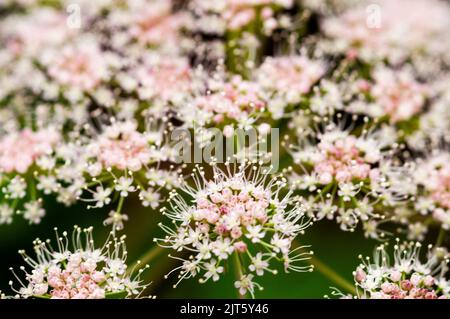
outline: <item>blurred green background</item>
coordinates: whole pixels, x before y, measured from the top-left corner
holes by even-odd
[[[14,279],[8,267],[13,266],[17,269],[23,262],[17,251],[23,248],[32,254],[32,241],[36,238],[45,239],[50,238],[54,242],[54,227],[64,230],[72,231],[73,225],[78,225],[82,227],[94,226],[94,233],[97,244],[101,246],[111,228],[103,226],[103,221],[107,216],[109,209],[96,209],[86,210],[85,205],[81,204],[68,208],[58,204],[50,199],[46,201],[47,215],[39,225],[30,225],[20,216],[16,216],[12,225],[0,225],[0,289],[7,294],[12,294],[7,281]],[[377,242],[373,240],[364,239],[362,232],[349,233],[341,231],[334,222],[322,221],[308,228],[305,235],[298,237],[302,243],[311,245],[317,257],[335,271],[350,282],[352,282],[352,272],[358,264],[358,254],[370,255]],[[216,282],[209,281],[205,284],[199,284],[197,279],[184,280],[176,289],[172,287],[177,278],[176,273],[172,274],[168,279],[164,279],[164,275],[177,265],[176,261],[167,257],[168,249],[164,251],[149,263],[150,267],[145,273],[145,278],[152,282],[147,292],[160,298],[237,298],[237,292],[233,285],[235,279],[233,269],[229,269],[220,281]],[[325,294],[329,294],[331,286],[338,286],[316,270],[312,273],[286,273],[280,272],[277,276],[267,273],[256,281],[263,286],[265,290],[256,293],[256,298],[322,298]],[[122,233],[127,234],[127,246],[129,255],[128,264],[132,263],[154,246],[153,239],[162,235],[157,223],[163,219],[159,211],[141,207],[136,198],[130,198],[123,210],[130,217]]]

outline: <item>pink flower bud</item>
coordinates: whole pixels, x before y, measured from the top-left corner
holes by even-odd
[[[426,286],[430,286],[434,285],[434,283],[435,281],[433,277],[429,275],[427,275],[424,279],[424,285]]]
[[[243,241],[239,241],[234,244],[234,248],[238,251],[241,252],[245,252],[247,250],[247,246]]]
[[[212,193],[210,197],[212,202],[216,204],[222,202],[223,200],[223,196],[221,194],[217,193]]]
[[[401,276],[402,276],[401,272],[397,270],[393,270],[390,275],[390,279],[395,282],[397,282],[401,280]]]
[[[388,294],[393,292],[395,289],[395,285],[394,285],[391,283],[386,282],[381,285],[381,288],[383,292]]]
[[[401,280],[400,286],[403,290],[408,291],[412,289],[413,288],[413,284],[408,280],[403,280],[402,282]]]
[[[420,283],[422,279],[422,278],[423,277],[418,274],[413,274],[411,277],[411,282],[414,286],[418,286]]]
[[[431,292],[427,292],[424,297],[426,299],[437,299],[436,293],[433,291],[429,291]]]
[[[366,273],[360,268],[359,267],[356,271],[355,276],[355,280],[359,283],[363,282],[364,281],[366,277]]]
[[[242,236],[242,232],[240,227],[234,227],[231,231],[231,233],[230,233],[233,239],[236,239]]]

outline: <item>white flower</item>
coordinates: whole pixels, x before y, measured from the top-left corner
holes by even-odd
[[[428,230],[428,227],[422,223],[421,222],[418,222],[408,225],[408,239],[411,240],[416,240],[423,241]]]
[[[205,277],[204,281],[206,281],[211,278],[212,278],[213,281],[218,281],[219,279],[219,273],[220,275],[223,271],[225,269],[221,266],[217,266],[217,261],[214,259],[211,260],[211,261],[204,264],[204,266],[206,270],[206,272],[204,276]]]
[[[277,234],[276,234],[272,237],[271,242],[271,244],[275,247],[275,251],[278,252],[282,252],[280,253],[286,254],[290,251],[289,250],[291,244],[291,240],[288,238],[282,238]]]
[[[197,259],[202,260],[206,260],[211,258],[211,248],[212,244],[211,244],[206,240],[204,240],[204,241],[198,244],[197,244],[196,248],[198,249],[198,254],[196,257]]]
[[[116,183],[115,190],[120,192],[120,196],[125,197],[127,197],[129,193],[129,192],[133,192],[135,191],[135,187],[131,184],[133,184],[133,179],[131,178],[126,177],[122,176],[114,183]]]
[[[341,183],[339,184],[339,188],[338,195],[344,198],[342,199],[347,202],[349,201],[358,193],[359,189],[356,185],[349,183]]]
[[[24,205],[24,208],[23,215],[25,219],[34,224],[39,224],[42,218],[45,214],[45,210],[42,208],[42,204],[41,201],[32,201],[34,202],[29,202]]]
[[[38,158],[36,162],[37,165],[44,170],[51,170],[55,167],[56,163],[56,161],[55,157],[51,156],[42,156]]]
[[[433,200],[431,198],[419,197],[415,202],[414,206],[416,210],[422,214],[423,215],[427,215],[427,214],[435,209],[435,205]]]
[[[24,179],[18,176],[15,176],[10,182],[7,187],[4,191],[9,194],[10,198],[15,199],[19,199],[25,197],[27,185]]]
[[[37,178],[39,182],[37,185],[37,190],[41,190],[45,193],[44,194],[48,195],[57,191],[59,186],[59,185],[55,177],[50,175],[48,176],[42,175]]]
[[[213,253],[221,259],[227,259],[229,255],[233,252],[234,249],[229,238],[224,238],[226,239],[219,239],[212,243],[213,249]]]
[[[124,214],[118,213],[115,211],[111,211],[109,214],[109,216],[104,222],[105,225],[113,225],[117,231],[123,229],[124,225],[124,221],[128,221],[128,215]]]
[[[96,203],[96,205],[95,207],[101,208],[105,205],[108,205],[111,201],[110,194],[111,196],[112,190],[109,188],[105,188],[102,186],[98,186],[93,194],[93,199]]]
[[[0,224],[11,224],[12,222],[12,218],[14,214],[14,210],[9,206],[5,204],[1,204],[3,205],[0,205]]]
[[[254,291],[255,287],[259,288],[259,290],[262,290],[262,287],[258,284],[252,281],[254,276],[251,274],[247,274],[249,275],[243,275],[240,279],[240,280],[235,282],[234,285],[239,291],[240,295],[244,295],[248,292],[250,293],[253,298],[254,296]]]
[[[142,190],[139,194],[139,198],[142,202],[143,207],[147,207],[149,206],[153,209],[157,208],[159,205],[160,198],[160,194],[154,191],[154,190],[150,188],[147,190]]]
[[[258,276],[262,276],[265,270],[268,268],[269,264],[267,261],[265,261],[262,259],[263,257],[262,253],[257,253],[255,257],[252,258],[252,263],[249,267],[250,270],[256,272],[256,273]]]
[[[265,233],[262,229],[262,226],[260,225],[253,226],[249,225],[251,226],[247,226],[247,232],[248,232],[245,236],[250,239],[253,243],[256,243],[263,239],[265,235]]]
[[[108,273],[109,273],[114,276],[119,275],[123,275],[125,272],[127,268],[127,267],[123,260],[119,259],[111,259],[106,262],[105,272]]]

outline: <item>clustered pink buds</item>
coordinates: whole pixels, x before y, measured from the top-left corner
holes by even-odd
[[[354,273],[355,285],[361,293],[357,296],[361,298],[380,299],[446,299],[450,297],[450,282],[446,280],[444,276],[447,269],[448,257],[438,252],[430,246],[426,262],[422,262],[420,256],[420,249],[421,245],[418,243],[405,243],[399,244],[397,240],[397,244],[394,247],[394,259],[393,263],[389,263],[389,254],[386,250],[386,246],[382,245],[377,248],[373,261],[361,258],[362,263]]]
[[[413,191],[404,186],[403,182],[412,180],[409,168],[395,165],[392,159],[392,144],[391,130],[386,127],[380,130],[367,131],[363,130],[363,134],[355,134],[348,130],[343,130],[330,123],[323,132],[312,132],[300,135],[297,144],[291,146],[294,165],[289,168],[290,173],[289,177],[292,187],[308,192],[309,198],[304,200],[310,207],[314,217],[318,219],[335,219],[340,225],[342,230],[353,231],[357,224],[362,221],[366,236],[374,238],[384,237],[383,232],[378,229],[378,224],[388,216],[385,211],[378,211],[374,209],[375,203],[387,209],[401,205]]]
[[[130,122],[123,122],[121,123],[115,123],[104,130],[88,147],[88,151],[92,157],[98,161],[100,171],[104,168],[116,168],[120,170],[126,170],[137,171],[150,162],[152,158],[152,150],[149,146],[149,142],[145,135],[137,131],[137,127],[136,123]]]
[[[252,280],[254,272],[259,277],[265,272],[277,273],[269,265],[276,260],[282,260],[286,270],[307,271],[311,267],[295,265],[297,262],[308,259],[310,252],[299,252],[303,247],[293,248],[293,241],[310,223],[306,218],[302,207],[289,193],[283,197],[279,194],[285,182],[283,177],[267,180],[267,173],[255,164],[243,165],[233,171],[227,162],[225,170],[213,165],[213,180],[205,179],[205,173],[201,168],[193,175],[198,189],[186,185],[181,187],[182,192],[192,197],[192,205],[182,197],[182,193],[174,193],[171,199],[171,208],[162,210],[163,214],[175,222],[176,229],[160,224],[167,236],[158,240],[161,246],[180,251],[186,250],[190,252],[190,257],[183,261],[183,265],[175,269],[180,271],[180,280],[202,274],[201,283],[210,279],[218,281],[227,261],[234,258],[243,273],[241,279],[235,285],[243,295],[248,291],[253,296],[254,288],[260,286]],[[244,268],[244,259],[249,263],[248,270]]]
[[[75,228],[72,238],[57,234],[57,250],[47,241],[35,240],[35,258],[20,251],[24,258],[23,276],[14,273],[22,287],[12,288],[19,297],[73,299],[139,297],[146,286],[133,272],[143,267],[137,261],[132,269],[127,265],[124,238],[115,235],[126,227],[147,227],[138,209],[151,213],[161,212],[159,227],[164,234],[147,233],[158,245],[145,255],[148,259],[165,251],[176,264],[169,273],[178,273],[175,287],[185,279],[197,278],[200,283],[215,282],[234,271],[234,286],[243,297],[262,289],[259,278],[270,273],[313,270],[326,271],[299,238],[313,222],[320,224],[315,232],[329,231],[322,221],[329,220],[337,229],[370,239],[386,240],[393,234],[422,243],[434,242],[424,263],[419,255],[419,244],[404,243],[395,245],[393,263],[389,263],[385,244],[376,249],[374,260],[365,259],[355,271],[355,296],[367,298],[448,298],[449,292],[446,245],[450,228],[450,40],[450,4],[440,0],[331,1],[327,0],[182,0],[76,1],[0,0],[0,107],[0,227],[13,227],[19,215],[28,223],[46,227],[50,215],[72,205],[77,211],[95,209],[105,228],[113,232],[102,247],[95,247],[92,229]],[[350,292],[353,285],[336,280]]]
[[[383,0],[377,2],[375,7],[368,7],[371,3],[366,1],[364,5],[351,7],[340,15],[330,17],[324,20],[322,24],[323,31],[333,39],[333,49],[343,50],[350,56],[358,57],[369,60],[380,58],[385,58],[394,63],[400,63],[412,55],[430,54],[431,56],[441,54],[448,42],[443,40],[441,31],[449,27],[449,23],[446,17],[449,11],[448,7],[440,1],[427,1],[423,0],[413,1],[401,0],[395,1]],[[427,11],[427,18],[421,13]]]
[[[124,237],[119,239],[112,234],[108,239],[103,247],[95,248],[92,234],[92,228],[82,229],[76,226],[72,237],[75,241],[73,250],[68,250],[69,240],[65,231],[60,238],[57,231],[58,250],[53,250],[51,245],[38,239],[34,242],[36,259],[29,256],[24,251],[20,252],[28,266],[32,268],[30,273],[22,265],[21,269],[26,275],[26,286],[18,279],[22,286],[17,292],[18,296],[23,298],[36,297],[58,299],[101,299],[115,297],[115,298],[136,297],[148,286],[139,279],[142,269],[134,277],[129,270],[125,262],[127,253],[125,248]]]
[[[52,153],[54,148],[61,138],[57,130],[50,128],[34,132],[29,129],[25,129],[19,132],[10,134],[0,139],[0,171],[8,173],[15,172],[23,174],[42,156]]]
[[[425,159],[420,159],[418,161],[414,175],[414,180],[419,190],[417,201],[414,203],[415,209],[425,216],[431,214],[433,218],[442,224],[442,228],[449,229],[450,225],[450,157],[448,153],[437,153]]]

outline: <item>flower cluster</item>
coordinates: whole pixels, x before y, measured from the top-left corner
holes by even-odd
[[[266,100],[263,92],[263,88],[257,83],[243,80],[241,76],[235,76],[230,79],[213,79],[209,81],[205,94],[199,94],[189,101],[178,110],[179,117],[187,126],[199,130],[206,127],[221,127],[225,136],[230,136],[235,128],[242,128],[246,129],[255,124],[258,118],[265,115]]]
[[[362,2],[358,5],[352,5],[340,15],[327,17],[322,24],[322,28],[325,34],[332,39],[332,49],[342,51],[346,54],[359,56],[368,60],[385,58],[394,63],[400,63],[415,55],[427,54],[435,56],[445,54],[448,47],[448,41],[443,40],[449,25],[448,19],[449,9],[445,3],[437,0],[433,2],[421,0],[410,1],[404,0],[393,1],[385,0],[378,2],[374,5],[367,1]],[[422,12],[427,12],[426,17]]]
[[[75,212],[93,208],[103,213],[100,221],[114,233],[141,223],[137,209],[162,213],[160,226],[165,235],[150,234],[158,244],[156,252],[171,250],[179,280],[196,277],[202,282],[220,280],[228,271],[236,274],[234,285],[241,295],[253,295],[261,287],[257,278],[271,272],[312,270],[311,252],[296,239],[311,223],[332,220],[342,230],[360,232],[369,240],[384,240],[392,234],[426,243],[438,232],[437,246],[446,246],[450,227],[450,77],[449,4],[441,0],[380,0],[376,2],[348,0],[130,0],[76,1],[2,0],[0,6],[0,221],[0,227],[13,227],[19,214],[30,224],[46,224],[51,211],[75,205]],[[35,243],[36,259],[23,255],[32,272],[26,269],[22,287],[16,292],[20,297],[85,298],[135,297],[146,287],[126,269],[124,241],[112,234],[103,248],[95,249],[91,229],[74,228],[74,249],[70,250],[66,232],[58,236],[58,251],[39,239]],[[397,245],[395,266],[387,264],[384,246],[377,251],[379,263],[362,265],[356,272],[356,288],[367,297],[436,298],[449,295],[442,260],[431,254],[427,264],[420,263],[417,246]]]
[[[441,224],[443,228],[448,230],[450,227],[450,154],[446,153],[438,153],[426,159],[418,161],[414,174],[414,180],[418,188],[418,194],[414,204],[414,211],[418,212],[421,215],[426,216],[430,214],[435,220]]]
[[[208,33],[216,33],[221,34],[230,31],[240,30],[254,23],[262,23],[262,28],[266,34],[270,34],[277,28],[282,27],[286,28],[290,21],[287,15],[280,15],[279,12],[287,9],[291,9],[294,5],[294,1],[290,0],[246,0],[242,1],[230,0],[220,0],[213,3],[206,0],[194,0],[191,5],[196,14],[201,19],[194,26],[197,30],[201,30]]]
[[[447,270],[448,258],[447,253],[441,248],[436,248],[428,247],[427,261],[422,263],[420,253],[422,244],[413,242],[405,243],[399,243],[398,240],[394,248],[394,258],[393,263],[389,261],[389,254],[386,249],[386,245],[381,245],[375,250],[373,260],[361,258],[362,262],[354,273],[355,283],[358,294],[358,298],[381,299],[446,299],[450,297],[450,282],[444,278]]]
[[[420,112],[424,109],[427,96],[428,95],[426,86],[417,82],[409,70],[399,70],[395,71],[385,67],[381,67],[373,71],[373,83],[362,80],[359,81],[358,88],[361,93],[366,95],[366,99],[374,102],[368,102],[369,105],[365,105],[359,101],[350,104],[349,110],[356,113],[365,113],[370,116],[375,118],[386,117],[393,123],[410,120],[416,114]]]
[[[407,168],[397,165],[393,162],[391,147],[395,140],[389,128],[372,131],[365,129],[362,135],[356,135],[333,125],[328,125],[323,131],[315,134],[304,134],[297,145],[291,145],[294,166],[289,168],[291,185],[303,193],[314,217],[320,219],[335,219],[340,224],[341,229],[353,231],[359,221],[363,221],[366,236],[377,238],[384,235],[378,231],[378,224],[387,216],[385,211],[387,207],[394,207],[403,201],[414,191],[405,187],[403,183],[411,178]]]
[[[36,131],[26,129],[6,135],[0,143],[3,147],[1,152],[0,183],[5,202],[2,206],[1,223],[11,223],[13,213],[21,213],[31,223],[39,223],[45,214],[42,204],[42,196],[56,193],[57,201],[69,206],[79,200],[94,202],[93,207],[102,207],[112,202],[113,191],[117,191],[123,199],[130,193],[140,190],[140,196],[144,205],[155,207],[159,206],[160,190],[169,189],[178,184],[176,174],[169,165],[165,170],[158,167],[164,162],[170,162],[174,157],[169,144],[165,143],[166,127],[151,120],[145,130],[139,130],[135,121],[113,121],[108,125],[104,125],[102,131],[96,132],[92,126],[83,128],[87,133],[81,137],[69,138],[55,128],[50,127]],[[142,175],[132,175],[137,171],[145,173]],[[116,226],[121,226],[120,221]]]
[[[79,2],[81,16],[68,17],[62,8],[72,5],[69,1],[62,1],[54,6],[35,3],[20,3],[1,24],[0,40],[6,44],[0,55],[0,146],[1,223],[12,223],[14,214],[20,213],[31,223],[39,223],[45,214],[43,199],[44,195],[55,195],[58,202],[71,205],[80,200],[94,202],[94,207],[102,207],[115,201],[114,190],[126,197],[129,193],[138,191],[144,205],[155,207],[159,206],[160,190],[173,187],[176,181],[170,164],[160,167],[174,157],[164,137],[169,129],[165,111],[158,107],[170,101],[180,100],[181,91],[192,92],[191,68],[185,57],[167,58],[167,46],[153,37],[169,27],[172,41],[177,42],[186,20],[178,12],[172,13],[172,1],[131,1],[123,7],[112,2],[100,3]],[[155,47],[146,57],[135,53],[147,50],[149,44]],[[117,208],[111,215],[126,219]],[[146,32],[154,25],[159,25],[159,31]]]
[[[298,104],[302,101],[302,97],[309,93],[314,84],[324,75],[325,71],[323,64],[319,61],[314,61],[305,56],[297,55],[273,58],[269,56],[255,72],[257,81],[269,95],[269,103],[268,108],[275,118],[283,116],[285,111],[284,108],[289,105],[293,105]]]
[[[135,276],[131,276],[126,262],[127,252],[123,238],[116,238],[112,233],[103,247],[97,248],[95,247],[91,228],[83,229],[75,226],[72,237],[72,243],[69,242],[68,234],[64,231],[61,237],[56,230],[58,249],[54,249],[48,242],[37,239],[34,243],[35,259],[29,256],[23,251],[19,251],[28,267],[31,267],[31,272],[27,271],[26,267],[22,266],[20,268],[25,274],[25,284],[20,279],[16,273],[12,270],[17,279],[23,287],[16,291],[19,298],[26,298],[33,297],[59,299],[94,299],[139,297],[142,292],[147,286],[140,278],[143,268]],[[68,248],[73,244],[73,249]]]
[[[30,167],[34,164],[42,157],[53,152],[54,146],[58,143],[60,136],[57,130],[50,128],[41,130],[34,132],[27,128],[18,132],[13,132],[5,136],[0,142],[0,169],[2,172],[9,173],[16,172],[22,174],[27,172]]]
[[[193,175],[196,186],[183,185],[179,190],[191,198],[187,201],[181,193],[174,193],[171,197],[171,207],[163,210],[163,214],[172,220],[176,226],[175,230],[161,223],[160,225],[168,235],[158,240],[163,247],[168,247],[180,252],[188,251],[190,255],[187,259],[181,259],[184,263],[174,270],[180,270],[179,280],[201,275],[200,283],[211,279],[216,282],[225,270],[227,260],[234,258],[241,278],[235,284],[242,295],[248,292],[253,296],[256,287],[262,288],[252,280],[254,275],[261,276],[266,272],[277,273],[276,268],[271,268],[271,264],[279,261],[284,264],[285,270],[306,271],[312,269],[307,266],[298,265],[295,263],[308,259],[310,252],[299,252],[307,246],[293,248],[293,239],[310,225],[310,220],[306,219],[304,209],[290,193],[282,195],[282,188],[286,182],[283,177],[268,179],[267,173],[255,164],[243,165],[234,170],[226,163],[225,171],[214,165],[211,180],[206,177],[206,172],[199,167]]]

